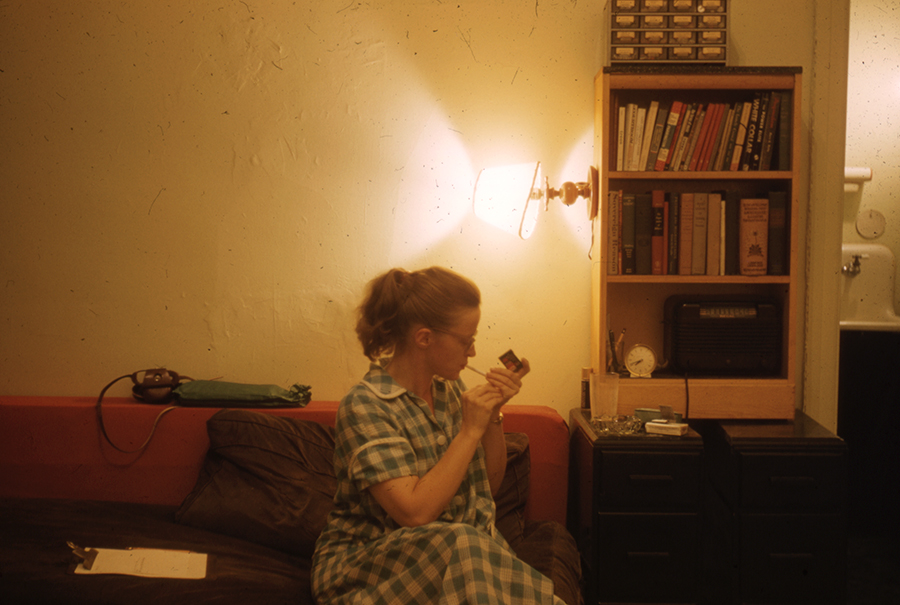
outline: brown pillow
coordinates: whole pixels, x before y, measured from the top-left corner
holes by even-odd
[[[554,521],[529,521],[525,528],[525,538],[514,548],[518,557],[554,581],[555,594],[569,605],[582,605],[581,582],[582,576],[580,555],[574,539],[565,527]]]
[[[334,432],[331,427],[314,422],[237,409],[222,409],[207,421],[210,446],[196,485],[176,513],[176,520],[185,524],[241,538],[303,556],[311,556],[317,539],[325,525],[327,516],[332,509],[336,483],[333,467]]]
[[[528,499],[530,484],[530,453],[528,436],[524,433],[506,433],[507,459],[506,471],[499,491],[495,497],[497,512],[496,527],[512,547],[522,540],[525,525],[524,510]]]

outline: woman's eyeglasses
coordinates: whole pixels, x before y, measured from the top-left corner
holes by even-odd
[[[441,333],[449,335],[456,339],[464,348],[465,351],[469,351],[475,344],[475,336],[466,336],[449,331],[432,328],[432,331]]]

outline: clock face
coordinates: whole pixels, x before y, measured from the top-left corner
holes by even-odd
[[[657,366],[657,360],[655,352],[649,346],[640,344],[636,344],[630,348],[625,357],[625,363],[626,367],[632,376],[650,376]]]

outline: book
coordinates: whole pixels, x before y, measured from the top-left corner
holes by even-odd
[[[625,121],[625,132],[623,165],[622,170],[628,171],[631,170],[632,155],[635,142],[635,135],[637,115],[637,103],[627,103],[625,107],[626,108]]]
[[[621,253],[622,257],[621,272],[623,275],[636,273],[635,256],[635,194],[623,193],[622,197],[621,228]]]
[[[666,209],[665,192],[662,190],[652,190],[651,195],[652,223],[651,248],[651,274],[656,275],[662,275],[666,274],[665,257],[665,219]]]
[[[619,106],[617,112],[618,117],[616,133],[617,133],[616,171],[620,171],[624,170],[626,119],[626,106]]]
[[[740,195],[738,191],[734,190],[727,190],[721,194],[724,200],[725,226],[724,236],[725,260],[725,275],[740,275],[739,252],[740,206]]]
[[[705,107],[701,105],[698,109],[697,115],[695,119],[695,123],[690,136],[690,140],[681,163],[680,169],[686,171],[696,169],[696,162],[693,169],[691,164],[699,150],[702,140],[708,131],[709,122],[708,119],[711,108],[710,104]]]
[[[680,211],[678,238],[678,275],[692,275],[692,262],[693,254],[692,250],[693,232],[693,226],[694,222],[693,213],[694,193],[681,193],[679,203],[679,213]]]
[[[752,108],[752,103],[745,102],[742,107],[741,116],[738,125],[730,163],[729,170],[733,171],[737,171],[740,167],[744,149],[744,145],[747,135],[750,116]]]
[[[668,116],[668,109],[660,105],[656,114],[654,127],[651,138],[647,157],[644,163],[644,171],[650,171],[654,170],[655,165],[666,124]]]
[[[668,205],[667,243],[667,263],[666,274],[671,275],[677,275],[679,272],[679,241],[680,217],[679,194],[675,193],[671,193],[668,197],[667,201]]]
[[[740,244],[739,258],[740,262],[740,274],[744,276],[756,276],[765,275],[767,270],[768,198],[741,198],[740,203],[740,230],[739,234]]]
[[[740,170],[749,171],[752,160],[754,142],[759,124],[761,93],[756,92],[751,104],[751,109],[740,164]]]
[[[782,91],[781,96],[777,142],[777,147],[773,152],[777,157],[777,162],[773,161],[778,170],[787,171],[791,170],[791,152],[792,130],[792,98],[791,93],[787,91]]]
[[[720,209],[720,232],[719,255],[719,275],[726,275],[725,268],[725,250],[726,252],[725,239],[726,228],[725,219],[725,206],[726,202],[723,196],[720,195],[719,203]]]
[[[669,199],[670,195],[668,193],[664,193],[663,212],[663,235],[662,274],[664,275],[668,274],[669,258],[669,243],[670,229],[669,225],[670,221],[670,203]]]
[[[683,157],[689,143],[691,134],[699,108],[698,104],[691,104],[686,110],[680,130],[676,135],[676,141],[673,142],[673,147],[666,169],[673,171],[678,171]]]
[[[634,171],[642,169],[643,165],[641,162],[641,158],[644,151],[644,138],[647,128],[647,113],[648,109],[645,107],[638,107],[637,112],[637,118],[634,123],[634,146],[631,151],[631,163],[628,169]],[[648,152],[650,146],[647,144]]]
[[[711,276],[715,276],[719,275],[721,232],[721,195],[714,192],[708,194],[706,259],[706,275]]]
[[[755,171],[760,169],[762,154],[762,149],[766,124],[768,120],[769,105],[772,93],[764,93],[760,93],[760,105],[757,120],[757,127],[753,141],[749,163],[749,170]]]
[[[725,104],[718,103],[714,105],[714,116],[708,133],[706,142],[702,150],[697,166],[697,170],[702,171],[706,171],[710,170],[717,154],[717,151],[722,134],[727,109]]]
[[[704,275],[706,272],[706,255],[708,223],[708,193],[694,193],[693,220],[692,257],[691,266],[692,268],[691,275]]]
[[[729,143],[732,139],[732,130],[736,107],[740,104],[736,104],[727,106],[725,121],[722,128],[721,135],[721,139],[712,165],[711,170],[719,171],[723,170],[724,159],[726,156]]]
[[[636,115],[634,128],[632,152],[630,157],[628,170],[632,171],[636,171],[640,170],[640,160],[642,151],[646,117],[647,112],[647,108],[639,106],[636,110]]]
[[[768,196],[768,230],[767,239],[768,243],[767,264],[767,275],[788,275],[787,266],[787,193],[783,191],[769,191]]]
[[[654,168],[655,171],[661,171],[665,170],[674,136],[680,125],[682,114],[684,107],[683,103],[679,101],[673,101],[672,105],[668,113],[666,124]]]
[[[702,114],[702,122],[696,136],[693,140],[689,149],[688,156],[685,160],[684,165],[686,170],[692,171],[696,171],[700,158],[707,143],[707,139],[715,113],[715,104],[710,103]]]
[[[634,220],[635,240],[635,274],[642,275],[650,275],[652,271],[652,238],[654,226],[654,219],[652,207],[652,195],[648,193],[639,193],[634,196],[635,216]]]
[[[738,135],[743,112],[744,102],[736,102],[731,127],[724,157],[722,159],[722,166],[721,170],[726,171],[731,170],[731,166],[736,142]]]
[[[621,233],[621,203],[622,191],[610,191],[608,198],[609,205],[608,214],[608,229],[609,253],[607,261],[607,273],[610,275],[618,275],[620,272],[621,254],[621,243],[620,239]]]
[[[780,119],[780,112],[781,94],[777,91],[773,91],[770,98],[765,125],[763,133],[762,144],[759,166],[759,170],[766,171],[771,170],[773,152],[776,141],[777,131]]]
[[[650,105],[646,112],[645,122],[641,145],[640,156],[635,169],[641,171],[646,170],[646,167],[654,134],[656,127],[656,120],[659,109],[659,101],[651,101]]]

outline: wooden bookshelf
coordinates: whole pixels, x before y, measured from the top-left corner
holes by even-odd
[[[625,349],[638,342],[653,347],[661,361],[666,362],[664,307],[669,296],[686,295],[725,297],[763,296],[778,302],[781,322],[780,371],[764,375],[686,375],[664,368],[656,371],[651,378],[620,378],[618,413],[632,413],[635,408],[668,405],[692,418],[792,419],[795,407],[796,365],[798,234],[798,213],[801,72],[799,68],[770,68],[698,66],[613,66],[604,68],[595,78],[595,149],[600,185],[599,205],[594,231],[595,258],[592,280],[592,370],[603,374],[608,366],[608,331],[617,335],[625,328]],[[656,188],[673,193],[736,190],[743,197],[755,197],[759,192],[778,191],[787,193],[787,228],[785,250],[788,274],[755,276],[732,275],[663,275],[609,274],[610,240],[608,225],[610,192],[645,193]],[[655,99],[662,106],[675,100],[704,103],[750,102],[755,92],[782,91],[791,111],[787,130],[790,158],[779,169],[757,170],[708,170],[696,171],[616,170],[619,108],[626,103],[646,106]]]

